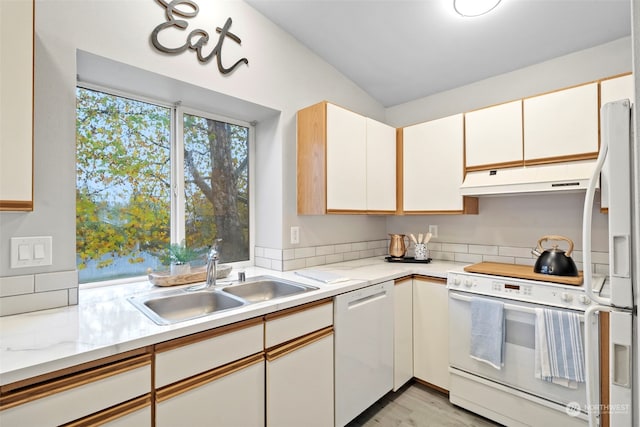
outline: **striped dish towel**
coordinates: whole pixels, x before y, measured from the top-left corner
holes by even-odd
[[[545,381],[575,389],[580,383],[585,381],[584,348],[579,315],[575,313],[549,309],[538,309],[536,311],[536,320],[535,331],[536,335],[535,350],[535,377]]]

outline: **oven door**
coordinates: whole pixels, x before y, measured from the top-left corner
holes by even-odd
[[[585,408],[586,400],[586,387],[584,383],[578,383],[578,389],[572,389],[535,378],[535,311],[536,305],[512,300],[500,299],[453,291],[449,291],[449,345],[450,367],[460,370],[549,401],[559,404],[563,407],[571,402],[579,403],[581,408]],[[504,366],[499,370],[470,357],[471,327],[471,296],[504,302],[505,330]]]

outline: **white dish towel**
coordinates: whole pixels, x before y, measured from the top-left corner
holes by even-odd
[[[557,310],[536,308],[535,338],[535,378],[573,389],[577,388],[579,383],[584,382],[584,348],[579,314]]]
[[[505,328],[504,309],[504,304],[500,302],[487,299],[486,298],[471,298],[471,332],[470,357],[474,359],[488,364],[496,369],[500,370],[503,365],[504,337]]]

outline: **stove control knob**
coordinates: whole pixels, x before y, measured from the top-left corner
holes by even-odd
[[[465,280],[464,284],[467,288],[471,288],[473,284],[473,283],[471,279],[466,279],[468,280]]]
[[[579,301],[583,304],[585,305],[589,305],[591,302],[591,301],[588,296],[584,295],[580,295],[579,297]]]
[[[453,285],[458,286],[461,284],[461,279],[457,277],[456,276],[453,280]]]
[[[570,294],[565,292],[561,294],[561,300],[564,302],[570,302],[573,300],[573,296]]]

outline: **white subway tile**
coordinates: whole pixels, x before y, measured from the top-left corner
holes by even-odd
[[[497,255],[503,256],[523,258],[532,257],[534,256],[531,253],[531,248],[513,247],[503,246],[499,246],[499,250]]]
[[[271,267],[271,260],[267,258],[258,257],[254,257],[254,265],[258,267],[270,269]]]
[[[268,258],[274,260],[282,260],[283,257],[281,249],[265,248],[264,255],[265,258]]]
[[[355,260],[360,258],[359,256],[360,252],[358,251],[353,251],[351,252],[347,252],[343,254],[344,258],[343,257],[344,261]]]
[[[341,253],[350,252],[351,250],[351,244],[349,243],[345,244],[343,244],[335,245],[335,253]]]
[[[443,243],[442,246],[442,251],[447,252],[468,253],[468,245],[464,244],[459,244]]]
[[[375,249],[380,247],[380,242],[378,241],[368,241],[367,243],[366,241],[367,249]]]
[[[595,251],[591,253],[592,263],[601,264],[609,264],[609,253],[607,252],[595,252]]]
[[[442,251],[442,243],[434,242],[429,242],[427,246],[429,250],[436,251]]]
[[[70,288],[72,289],[68,289],[68,305],[77,305],[78,303],[78,288]]]
[[[327,255],[326,258],[326,262],[327,264],[336,263],[344,261],[344,254],[340,253],[341,254],[335,254]]]
[[[351,250],[354,251],[359,251],[366,250],[367,248],[367,243],[365,242],[357,242],[351,244]]]
[[[4,297],[16,295],[33,293],[35,290],[35,282],[34,275],[24,275],[20,276],[0,277],[0,297]]]
[[[450,252],[432,251],[430,251],[430,257],[433,259],[441,260],[446,261],[455,261],[455,257],[454,253]]]
[[[484,255],[483,257],[483,261],[486,262],[504,263],[509,264],[515,264],[515,259],[514,257],[494,256],[488,255]]]
[[[78,287],[78,277],[76,269],[69,271],[64,271],[60,272],[36,274],[35,277],[35,292],[43,292]]]
[[[315,248],[315,254],[319,256],[324,255],[334,254],[335,252],[335,247],[332,245],[328,245],[324,246],[319,246]]]
[[[473,263],[477,263],[482,262],[482,255],[478,254],[473,254],[455,253],[454,256],[454,260],[457,262]]]
[[[472,254],[489,255],[498,255],[498,246],[484,245],[469,244],[468,247],[468,252]]]
[[[388,254],[388,248],[384,247],[385,248],[380,248],[374,249],[374,256],[384,256]]]
[[[300,258],[302,259],[298,259],[288,260],[283,262],[283,271],[287,271],[301,269],[306,267],[305,260],[306,259]]]
[[[516,256],[515,260],[515,264],[524,265],[534,266],[536,261],[536,259],[532,258],[517,258]]]
[[[69,300],[68,291],[65,289],[48,292],[41,292],[29,294],[12,296],[0,298],[0,316],[4,316],[47,309],[67,306]]]
[[[281,260],[271,260],[271,269],[277,271],[283,271],[283,261]]]
[[[367,258],[374,257],[375,255],[375,253],[373,249],[369,249],[367,250],[361,250],[359,256],[361,258]]]
[[[265,248],[256,246],[254,249],[254,255],[255,257],[259,257],[264,258],[264,249]]]
[[[286,260],[290,260],[295,259],[295,249],[286,249],[284,250],[283,251],[283,255],[282,259],[286,261]]]
[[[295,257],[296,259],[312,257],[316,255],[315,247],[309,247],[305,248],[296,248],[295,251]]]
[[[608,275],[610,274],[609,269],[609,265],[607,264],[594,264],[596,274],[604,275]]]
[[[326,263],[326,256],[315,256],[317,257],[305,258],[305,263],[306,267],[310,267],[327,264]]]

